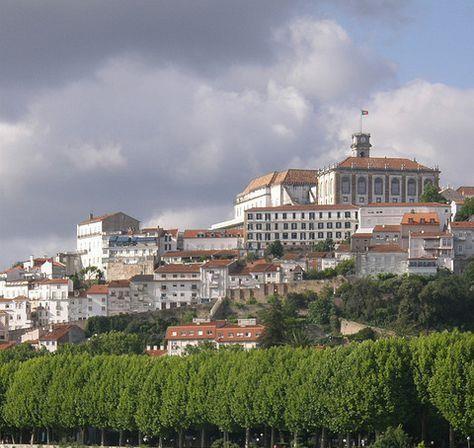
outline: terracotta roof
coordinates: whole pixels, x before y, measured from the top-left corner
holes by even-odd
[[[456,229],[474,229],[474,221],[461,221],[459,222],[451,222],[450,224],[451,228]]]
[[[401,226],[399,225],[395,225],[385,224],[383,225],[377,225],[373,228],[373,232],[400,232],[401,230]]]
[[[360,208],[353,205],[346,205],[342,204],[336,205],[310,204],[306,204],[294,205],[287,204],[289,205],[272,206],[264,207],[257,207],[251,208],[245,211],[246,213],[251,212],[265,211],[269,212],[282,211],[313,211],[317,212],[322,211],[330,211],[334,210],[338,211],[357,210]]]
[[[321,258],[326,258],[330,252],[323,252],[319,251],[321,252],[311,252],[307,254],[306,253],[306,258],[310,259]]]
[[[402,248],[398,245],[394,244],[389,244],[385,245],[381,245],[371,246],[369,249],[370,252],[381,253],[400,253],[407,252],[407,250]]]
[[[434,212],[427,213],[405,213],[402,218],[401,225],[421,225],[425,224],[432,225],[439,225],[440,222],[438,214]]]
[[[446,208],[450,206],[444,203],[432,202],[399,202],[395,203],[391,202],[386,202],[382,203],[371,203],[361,207],[361,208],[368,207],[373,207],[377,208],[382,207],[444,207]]]
[[[215,260],[211,260],[207,262],[201,266],[203,269],[214,268],[220,268],[229,266],[236,262],[234,261],[236,260],[221,259],[217,259]]]
[[[434,169],[429,168],[413,160],[405,158],[374,157],[373,157],[348,157],[337,165],[340,168],[353,168],[362,169],[385,170],[385,169],[392,170],[417,170],[438,171]]]
[[[231,238],[239,237],[243,237],[243,229],[214,230],[202,229],[186,229],[183,234],[183,238],[226,238],[233,237]]]
[[[79,329],[82,330],[77,325],[73,325],[67,324],[65,325],[57,326],[50,331],[48,332],[44,335],[39,337],[39,341],[57,341],[59,340],[68,334],[74,327]]]
[[[339,244],[337,248],[336,247],[336,252],[350,252],[350,245],[348,244]]]
[[[158,357],[167,355],[167,350],[163,349],[151,349],[145,351],[146,354],[153,357]]]
[[[256,340],[265,328],[261,325],[257,325],[241,326],[233,324],[229,324],[224,322],[208,322],[201,324],[196,324],[180,326],[172,326],[167,328],[165,339],[170,340],[214,340],[218,342],[234,342],[238,343],[247,341],[251,342]],[[237,336],[237,332],[242,334],[242,336]],[[245,337],[246,332],[251,334]],[[177,335],[172,335],[174,331]],[[202,335],[197,333],[202,331]]]
[[[67,284],[69,283],[69,279],[65,278],[62,278],[58,279],[42,279],[38,280],[37,284]]]
[[[370,233],[354,233],[351,238],[356,239],[370,239],[372,236],[372,234]]]
[[[97,285],[92,285],[86,292],[86,294],[108,294],[108,285],[106,284],[95,284]]]
[[[452,234],[442,231],[423,231],[419,232],[410,232],[410,237],[415,238],[421,238],[430,239],[434,238],[436,239],[442,237],[452,237]]]
[[[474,196],[474,186],[462,186],[455,190],[461,194],[461,195],[466,197],[470,197]]]
[[[253,264],[249,264],[247,267],[248,271],[252,273],[276,272],[281,268],[278,264],[271,263],[255,263]]]
[[[224,249],[222,250],[200,250],[178,251],[173,251],[165,253],[161,258],[201,258],[199,257],[208,258],[222,256],[235,256],[235,257],[239,256],[239,250],[229,249]]]
[[[29,299],[25,296],[18,296],[14,298],[5,298],[1,297],[0,300],[0,302],[4,302],[2,303],[9,302],[20,302],[29,301]]]
[[[79,225],[81,225],[93,223],[102,221],[119,213],[121,212],[116,212],[114,213],[110,213],[102,215],[96,216],[92,216],[94,217],[85,220],[79,223]]]
[[[308,184],[313,185],[317,185],[317,170],[293,169],[289,169],[281,172],[276,171],[263,175],[252,180],[250,182],[244,190],[239,196],[248,194],[253,191],[273,185],[287,184],[288,185],[303,185]]]
[[[178,233],[179,233],[179,229],[166,229],[163,231],[167,234],[169,234],[175,237],[177,237]]]
[[[155,273],[165,274],[168,273],[199,273],[200,271],[201,264],[167,264],[156,268]]]
[[[7,341],[9,342],[4,342],[0,343],[0,351],[6,350],[15,346],[17,343],[13,341]]]
[[[130,286],[130,280],[122,279],[120,280],[114,280],[109,282],[108,285],[109,288],[125,288]]]

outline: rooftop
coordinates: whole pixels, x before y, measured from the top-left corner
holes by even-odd
[[[401,225],[439,225],[440,222],[438,214],[434,212],[430,212],[428,213],[405,213],[402,218]]]
[[[285,211],[327,211],[338,210],[342,211],[351,210],[358,210],[357,206],[346,204],[348,205],[341,204],[337,205],[309,204],[304,204],[292,205],[288,204],[288,205],[273,206],[263,207],[256,207],[246,210],[247,214],[249,212],[268,211],[266,212]]]
[[[384,245],[380,245],[372,246],[369,248],[369,252],[380,253],[403,253],[407,252],[407,250],[400,247],[399,245],[395,244],[388,244]]]
[[[375,170],[399,170],[416,171],[420,170],[425,171],[438,171],[436,170],[425,166],[419,163],[415,160],[404,158],[378,157],[348,157],[336,166],[342,168],[372,169]]]
[[[155,273],[165,274],[168,273],[199,273],[200,271],[201,264],[167,264],[156,268]]]

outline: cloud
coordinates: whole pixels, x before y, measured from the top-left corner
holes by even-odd
[[[318,168],[347,154],[351,132],[357,128],[360,104],[369,109],[368,125],[376,145],[374,153],[416,156],[428,165],[439,162],[450,176],[456,163],[452,154],[470,161],[465,145],[473,136],[466,117],[472,116],[472,92],[420,81],[397,87],[395,70],[392,64],[353,41],[347,32],[335,21],[298,17],[285,22],[277,15],[267,21],[259,13],[255,19],[265,22],[260,31],[249,17],[252,28],[249,40],[232,29],[231,36],[241,36],[243,40],[227,60],[224,53],[232,48],[228,42],[215,54],[204,57],[202,66],[191,64],[192,54],[208,47],[202,35],[198,51],[192,42],[185,52],[188,62],[171,59],[164,41],[161,57],[145,57],[151,44],[145,43],[141,55],[133,51],[99,51],[90,71],[82,71],[35,91],[19,119],[0,119],[0,208],[9,212],[0,217],[0,261],[23,258],[36,251],[72,249],[76,224],[91,211],[96,214],[121,210],[146,222],[172,227],[202,227],[230,217],[233,198],[254,177],[268,171],[291,167]],[[259,40],[260,48],[238,56],[253,39]],[[458,178],[469,181],[470,166],[463,163]],[[142,48],[136,35],[127,48]],[[206,70],[204,66],[212,59],[219,69]]]
[[[474,89],[460,89],[438,83],[431,83],[421,80],[416,80],[396,89],[375,93],[365,107],[369,110],[369,116],[364,121],[364,127],[372,133],[372,156],[389,156],[415,158],[420,162],[429,166],[440,165],[442,182],[456,185],[473,183],[474,152],[470,150],[470,143],[474,138],[474,130],[470,118],[474,113]],[[346,146],[351,133],[353,132],[356,119],[359,115],[359,109],[352,108],[331,108],[328,112],[329,119],[327,128],[328,136],[334,145],[334,149]],[[343,149],[334,152],[334,161],[342,155]]]

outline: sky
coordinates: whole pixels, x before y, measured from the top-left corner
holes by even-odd
[[[21,259],[75,249],[75,224],[89,215],[123,210],[145,224],[184,228],[203,227],[231,217],[233,197],[254,177],[270,171],[291,168],[321,168],[348,156],[351,133],[358,129],[360,108],[369,110],[363,129],[372,133],[373,155],[415,158],[427,166],[440,166],[442,185],[474,185],[474,26],[474,3],[470,0],[99,0],[42,0],[0,0],[0,268]]]

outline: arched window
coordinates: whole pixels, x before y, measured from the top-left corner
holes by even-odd
[[[367,192],[367,182],[365,177],[359,177],[357,181],[357,193],[361,195],[365,195]]]
[[[410,196],[415,196],[416,194],[416,180],[412,178],[410,178],[407,183],[407,195]]]
[[[343,176],[341,182],[341,193],[345,195],[350,194],[350,180],[349,176]]]
[[[379,177],[377,177],[374,182],[374,194],[377,195],[383,195],[383,179]]]
[[[391,194],[394,195],[400,195],[400,180],[397,178],[393,178],[391,181]]]

